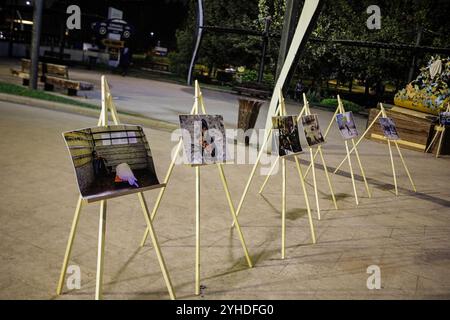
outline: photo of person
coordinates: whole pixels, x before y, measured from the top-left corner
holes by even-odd
[[[305,135],[308,145],[311,147],[315,145],[321,144],[325,142],[323,135],[322,135],[318,120],[318,116],[317,114],[314,114],[310,115],[306,115],[302,116],[302,123],[304,130]]]
[[[193,165],[198,165],[218,163],[222,163],[226,161],[226,136],[223,121],[223,117],[219,115],[180,115],[179,118],[182,131],[182,135],[185,157],[187,163]]]
[[[440,125],[445,126],[450,126],[450,112],[440,112],[439,117],[439,121]]]
[[[379,121],[385,137],[390,140],[398,140],[400,139],[397,131],[396,128],[395,124],[391,118],[385,117],[387,118],[380,118]]]
[[[301,144],[300,143],[298,125],[295,116],[280,116],[276,117],[272,117],[272,122],[274,131],[275,139],[274,139],[279,156],[285,156],[295,154],[302,152]]]
[[[142,127],[131,125],[112,125],[112,126],[88,128],[62,133],[69,151],[74,168],[79,189],[82,197],[89,202],[97,201],[165,186],[160,184],[156,174],[151,152]]]
[[[351,111],[340,114],[336,114],[336,121],[338,125],[339,130],[342,136],[345,140],[354,138],[358,137],[358,132],[354,121],[353,114]]]

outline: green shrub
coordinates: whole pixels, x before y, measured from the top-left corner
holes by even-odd
[[[320,93],[317,91],[312,90],[308,90],[305,94],[308,101],[313,103],[317,103],[321,100]]]
[[[249,69],[246,69],[241,75],[241,79],[243,83],[248,82],[255,82],[257,81],[258,75],[257,71]]]
[[[363,108],[359,105],[353,102],[346,100],[342,100],[344,107],[345,110],[347,111],[351,111],[355,113],[356,113],[362,110]],[[322,99],[320,102],[321,105],[329,106],[333,108],[334,109],[338,106],[338,102],[337,99],[332,98],[328,98],[326,99]]]

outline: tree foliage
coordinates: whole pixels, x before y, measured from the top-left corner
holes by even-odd
[[[449,26],[446,15],[450,10],[450,2],[443,0],[377,0],[376,4],[381,8],[381,29],[369,30],[366,25],[369,15],[366,11],[368,6],[373,4],[373,0],[327,0],[311,37],[327,40],[345,39],[391,43],[415,44],[418,30],[422,30],[421,45],[444,47],[450,47]],[[314,80],[314,85],[321,86],[327,85],[329,79],[336,79],[341,83],[350,83],[354,79],[361,80],[368,88],[381,81],[391,83],[400,88],[406,83],[413,52],[389,49],[379,49],[340,45],[332,42],[317,42],[309,41],[306,49],[298,65],[297,77]],[[264,17],[271,16],[271,32],[281,32],[286,0],[249,0],[245,1],[227,0],[204,0],[205,25],[237,28],[264,31]],[[206,30],[197,62],[212,69],[230,66],[244,66],[248,69],[258,70],[260,57],[261,37],[209,32]],[[190,7],[185,24],[177,33],[177,51],[170,56],[177,72],[185,74],[194,43],[195,27],[195,1],[191,0]],[[275,73],[275,64],[277,60],[279,40],[274,38],[269,43],[266,72]],[[430,54],[418,54],[417,68],[429,58]]]

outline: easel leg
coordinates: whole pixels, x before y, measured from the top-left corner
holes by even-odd
[[[319,199],[318,194],[317,184],[316,180],[315,167],[313,154],[313,150],[314,149],[310,148],[310,159],[312,167],[313,183],[314,190],[316,203],[316,207],[318,218],[318,220],[321,220],[320,209]]]
[[[305,172],[305,174],[304,178],[306,179],[308,175],[310,170],[312,167],[313,163],[310,163]],[[319,152],[319,149],[317,149],[317,151],[316,149],[313,157],[314,160],[314,162]]]
[[[304,180],[302,171],[301,166],[297,157],[298,156],[294,156],[295,161],[302,187],[306,206],[307,207],[307,211],[309,222],[312,240],[313,244],[317,243],[316,242],[315,232],[312,217],[308,196],[306,189],[306,185]]]
[[[223,167],[221,164],[217,164],[218,167],[220,175],[229,205],[233,220],[239,235],[242,247],[243,247],[244,253],[249,267],[252,268],[253,266],[245,241],[242,231],[237,218],[236,215],[234,206],[232,201],[227,182],[224,172]]]
[[[331,119],[325,132],[323,136],[324,138],[324,140],[327,136],[331,127],[335,120],[336,115],[338,114],[339,108],[336,108],[336,109]],[[310,164],[307,168],[305,172],[305,174],[304,178],[306,179],[309,173],[309,171],[311,168],[312,164]],[[317,149],[314,154],[314,160],[315,160],[319,152],[319,149]]]
[[[318,149],[324,169],[326,177],[329,187],[334,205],[336,210],[338,209],[338,208],[334,192],[332,185],[331,180],[329,176],[327,165],[326,165],[321,146],[319,146]]]
[[[278,156],[270,169],[270,170],[263,183],[259,191],[259,193],[260,195],[263,191],[267,183],[275,168],[276,167],[280,157]]]
[[[395,194],[398,195],[397,180],[396,178],[395,167],[392,152],[391,143],[389,139],[388,141],[388,145],[390,156],[392,169],[394,182],[395,190]]]
[[[347,154],[347,155],[336,168],[334,172],[335,174],[343,164],[345,162],[346,158],[350,156],[350,155],[356,148],[359,144],[364,138],[371,128],[375,123],[380,116],[382,115],[382,111],[380,111],[377,115],[372,121],[365,131],[358,140],[353,148]]]
[[[442,131],[441,131],[439,140],[438,147],[436,154],[436,158],[438,158],[440,155],[440,151],[442,146],[442,142],[445,132],[445,127],[443,127]]]
[[[411,184],[414,191],[417,192],[416,187],[413,180],[408,168],[402,154],[397,142],[395,140],[394,142],[395,144],[401,160],[407,174]]]
[[[101,300],[102,298],[103,269],[104,261],[104,246],[106,230],[106,219],[107,201],[103,199],[100,203],[100,215],[99,224],[98,245],[97,266],[96,283],[95,300]]]
[[[359,203],[356,187],[353,170],[350,154],[349,150],[348,143],[349,142],[345,141],[345,145],[346,149],[348,162],[350,170],[351,178],[354,192],[356,205],[360,204]]]
[[[285,158],[282,158],[282,210],[282,243],[281,258],[285,260],[285,253],[286,233],[286,162]]]
[[[429,145],[425,151],[426,154],[431,148],[435,142],[435,141],[438,136],[440,132],[441,131],[436,131],[434,135],[432,140]]]
[[[258,164],[265,149],[265,147],[268,141],[270,136],[272,133],[272,129],[270,129],[269,133],[266,139],[262,145],[258,155],[247,182],[237,208],[236,211],[236,216],[238,217],[240,213],[243,203],[244,200],[247,194],[252,180],[256,171]],[[234,223],[233,221],[232,227],[234,227]]]
[[[66,249],[64,258],[57,289],[56,292],[57,295],[60,295],[62,291],[64,284],[65,277],[67,270],[68,263],[70,258],[74,239],[78,224],[79,219],[79,215],[81,211],[83,203],[82,198],[83,197],[79,196],[74,216],[70,233]]]
[[[138,195],[139,199],[147,225],[147,230],[149,230],[150,235],[157,257],[168,291],[171,299],[174,300],[176,299],[175,295],[170,278],[159,244],[156,234],[153,227],[152,222],[144,196],[142,192],[139,192]]]
[[[366,177],[365,172],[363,168],[362,163],[360,159],[358,150],[355,145],[354,139],[352,139],[353,146],[355,151],[355,154],[357,158],[358,163],[361,173],[362,174],[366,189],[367,193],[368,193],[368,197],[371,198],[371,194],[370,190]]]
[[[196,251],[195,274],[195,295],[200,295],[200,167],[196,165],[195,169],[196,175],[196,228],[195,226],[196,232]]]
[[[170,178],[175,165],[175,160],[178,155],[179,155],[180,149],[182,145],[182,140],[180,140],[178,144],[177,148],[174,154],[174,157],[171,162],[165,178],[163,182],[167,184]],[[167,186],[164,186],[159,192],[158,196],[152,211],[151,216],[151,220],[153,221],[159,208],[162,198],[164,195]],[[147,228],[146,230],[143,237],[141,241],[141,247],[145,245],[146,240],[148,236],[149,231]]]

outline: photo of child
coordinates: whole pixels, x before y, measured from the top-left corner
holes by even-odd
[[[226,161],[226,139],[225,130],[223,122],[223,117],[219,115],[181,115],[179,116],[186,161],[189,164],[198,165],[218,163],[222,163]]]

